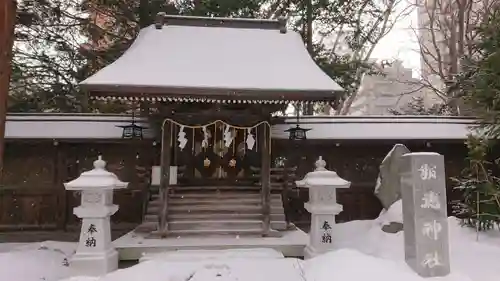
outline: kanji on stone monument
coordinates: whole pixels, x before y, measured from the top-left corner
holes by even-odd
[[[85,243],[85,246],[88,247],[96,247],[96,239],[93,237],[88,237]]]
[[[409,153],[402,156],[402,164],[400,172],[402,201],[403,205],[403,220],[405,247],[405,260],[412,269],[422,277],[432,277],[445,276],[450,273],[447,209],[444,161],[444,157],[436,153]]]
[[[96,226],[94,224],[90,224],[89,228],[88,229],[88,233],[92,235],[93,234],[97,232]]]

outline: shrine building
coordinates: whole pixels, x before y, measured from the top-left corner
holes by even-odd
[[[134,231],[117,242],[124,258],[135,259],[144,248],[178,249],[192,245],[179,238],[196,239],[202,248],[238,245],[248,247],[271,246],[291,255],[306,244],[308,217],[302,206],[308,195],[295,186],[295,181],[312,170],[314,161],[321,155],[330,168],[352,183],[352,187],[338,196],[345,209],[336,220],[370,219],[377,216],[382,208],[373,192],[380,162],[394,143],[404,143],[413,151],[435,151],[445,155],[450,174],[458,174],[466,149],[463,144],[475,120],[461,118],[426,116],[351,117],[347,116],[276,117],[276,113],[285,111],[290,104],[300,106],[310,103],[337,104],[343,89],[319,68],[309,55],[299,34],[286,29],[285,20],[262,20],[169,16],[159,13],[156,23],[141,30],[134,42],[122,56],[79,84],[92,100],[104,102],[119,100],[128,103],[135,115],[67,114],[10,114],[7,119],[5,168],[0,189],[0,229],[69,229],[78,223],[70,211],[78,202],[78,195],[65,191],[61,185],[89,167],[99,154],[108,162],[108,169],[130,184],[128,190],[119,191],[115,197],[120,209],[113,219],[117,225],[127,225]]]
[[[335,102],[342,88],[321,70],[309,55],[299,33],[287,30],[285,20],[230,19],[170,16],[159,14],[155,25],[142,29],[129,49],[118,59],[80,84],[96,100],[122,100],[154,104],[155,114],[161,117],[161,147],[158,197],[148,203],[157,207],[156,218],[143,224],[139,229],[162,237],[195,234],[217,234],[279,236],[279,231],[287,229],[281,194],[275,194],[271,185],[271,130],[273,113],[285,110],[290,103]],[[190,204],[196,205],[200,213],[189,212]],[[202,204],[206,201],[218,203],[215,205]],[[212,217],[206,214],[213,211]],[[246,206],[241,203],[251,202]]]

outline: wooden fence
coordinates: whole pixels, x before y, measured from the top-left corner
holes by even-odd
[[[108,164],[107,168],[118,175],[121,180],[130,182],[129,189],[116,192],[115,201],[120,207],[117,214],[113,216],[113,221],[118,224],[139,224],[142,218],[144,200],[149,184],[152,165],[159,165],[159,146],[155,146],[149,141],[132,142],[122,141],[110,143],[72,142],[33,141],[29,142],[15,141],[6,144],[5,165],[0,187],[0,231],[28,229],[64,229],[78,225],[78,220],[73,214],[73,208],[79,204],[79,194],[64,191],[63,183],[79,176],[81,172],[92,168],[92,163],[100,153]],[[273,166],[285,165],[296,168],[296,177],[300,178],[314,169],[314,163],[320,155],[327,161],[328,168],[336,171],[342,177],[352,182],[351,189],[339,191],[338,197],[345,210],[337,217],[339,221],[376,218],[381,210],[381,205],[373,193],[380,163],[395,142],[370,140],[337,142],[323,140],[296,142],[276,139],[273,143]],[[462,142],[432,142],[430,147],[423,142],[406,142],[411,151],[434,151],[445,155],[447,176],[457,176],[463,167],[466,149]],[[308,224],[309,216],[302,206],[308,197],[307,191],[297,189],[292,186],[287,190],[289,199],[289,216],[294,223]],[[450,181],[448,183],[449,199],[458,198]]]

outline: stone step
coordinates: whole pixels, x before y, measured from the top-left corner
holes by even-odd
[[[185,212],[178,213],[168,213],[168,221],[183,220],[246,220],[262,220],[263,215],[257,212],[239,213],[217,212],[191,212],[193,213]],[[284,213],[276,212],[272,212],[270,216],[272,221],[285,221],[285,217]],[[151,222],[158,223],[158,214],[146,214],[143,220],[145,222]]]
[[[206,213],[259,213],[263,210],[261,206],[253,205],[234,205],[228,206],[221,204],[219,205],[201,205],[191,206],[179,205],[169,206],[168,210],[169,214],[182,213],[197,213],[201,212]],[[284,213],[284,210],[282,206],[276,207],[278,206],[271,206],[271,213]]]
[[[176,191],[204,191],[211,190],[232,191],[236,190],[243,191],[243,190],[252,191],[261,190],[261,186],[259,185],[237,185],[233,186],[177,186],[172,189]]]
[[[169,221],[169,230],[173,231],[180,230],[205,230],[228,229],[262,229],[262,220],[188,220],[181,220],[175,221],[171,220],[173,221]],[[275,221],[271,221],[271,228],[277,230],[286,230],[287,226],[285,222]]]
[[[169,195],[169,199],[174,199],[207,198],[228,199],[232,198],[234,199],[255,198],[261,198],[261,194],[257,192],[248,193],[244,192],[200,192],[186,193],[176,192]],[[281,194],[271,194],[271,199],[276,199],[281,198]],[[152,200],[159,200],[159,194],[154,194],[151,196]]]
[[[168,230],[168,236],[178,237],[195,236],[200,237],[219,236],[250,236],[260,237],[262,234],[262,228],[250,229],[240,229],[234,228],[232,229],[214,229],[200,230],[196,229],[186,230]]]
[[[244,212],[237,213],[224,211],[222,212],[172,212],[168,213],[168,220],[205,220],[203,219],[210,220],[262,220],[263,216],[260,212]],[[271,220],[276,221],[286,221],[285,216],[283,212],[277,212],[272,210],[271,215]],[[143,221],[146,222],[158,222],[158,214],[153,213],[151,214],[145,214]]]
[[[159,221],[158,216],[158,214],[146,214],[144,217],[143,222],[153,222],[157,223]]]
[[[225,205],[224,206],[220,206],[216,204],[197,204],[193,205],[181,204],[172,204],[168,206],[168,210],[169,214],[173,209],[174,212],[184,209],[188,211],[195,209],[201,206],[205,209],[202,210],[210,212],[219,210],[224,207],[225,211],[234,209],[236,213],[237,212],[242,209],[249,208],[251,211],[256,209],[261,210],[262,206],[258,204],[239,204],[241,205],[220,203]],[[281,212],[283,208],[282,203],[275,203],[277,204],[271,203],[271,213]],[[154,215],[159,213],[161,206],[148,206],[146,214],[152,214]],[[227,213],[226,211],[222,213]]]
[[[150,233],[154,231],[157,231],[158,224],[157,221],[158,221],[155,217],[154,221],[148,221],[144,220],[135,230],[136,232],[143,233]]]
[[[194,236],[198,237],[217,236],[262,236],[262,198],[259,190],[243,190],[239,187],[225,190],[217,187],[192,187],[188,188],[176,187],[169,195],[168,210],[168,236]],[[280,236],[279,231],[287,229],[281,194],[271,194],[271,228],[275,231],[269,236]],[[139,229],[145,232],[155,233],[158,223],[158,214],[161,207],[160,195],[152,195],[153,200],[148,203],[147,213]]]
[[[227,213],[216,214],[212,213],[207,214],[207,213],[183,213],[179,214],[169,214],[168,219],[172,221],[191,220],[262,220],[263,215],[260,213],[251,214]],[[285,215],[282,213],[278,214],[271,214],[271,221],[285,221]],[[153,218],[157,221],[156,217]]]
[[[148,206],[147,210],[146,211],[146,216],[151,215],[158,215],[159,213],[160,207],[154,206]]]
[[[207,197],[205,198],[184,198],[168,199],[168,203],[172,205],[187,204],[185,205],[208,204],[237,204],[235,205],[244,204],[262,204],[262,198],[219,198]],[[277,203],[281,204],[281,198],[271,198],[271,203]],[[152,205],[161,205],[161,200],[154,200],[156,201],[151,201]]]
[[[223,227],[214,223],[215,224],[209,225],[205,224],[200,227],[191,227],[192,221],[187,221],[190,223],[184,225],[178,221],[169,221],[169,232],[173,232],[177,234],[181,232],[186,232],[186,230],[191,230],[189,235],[195,235],[195,231],[201,232],[202,234],[206,234],[207,231],[212,232],[208,234],[213,235],[215,230],[225,229],[227,233],[229,231],[232,231],[228,234],[239,234],[242,230],[257,231],[262,226],[262,222],[248,223],[243,222],[242,224],[236,225],[227,224]],[[139,225],[135,230],[135,232],[142,233],[152,233],[157,231],[158,224],[156,221],[152,222],[148,222],[146,221]],[[272,221],[271,226],[272,230],[277,231],[283,231],[287,229],[288,225],[283,221]],[[219,235],[223,235],[225,233],[215,233]],[[261,235],[260,231],[258,231],[257,235]],[[242,235],[248,234],[246,231]]]
[[[214,200],[210,199],[198,200],[194,200],[188,199],[190,200],[179,199],[181,200],[168,200],[168,207],[173,206],[187,206],[210,205],[225,205],[229,207],[232,206],[262,206],[260,200],[240,200],[242,201],[234,200]],[[148,202],[148,209],[153,208],[157,209],[161,207],[162,202],[158,200]],[[270,204],[275,207],[279,207],[283,205],[281,200],[271,200]]]

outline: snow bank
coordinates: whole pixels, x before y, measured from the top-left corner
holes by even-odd
[[[140,262],[151,260],[176,261],[192,261],[223,259],[227,260],[242,259],[269,259],[284,258],[283,254],[273,249],[261,248],[256,248],[254,249],[242,249],[220,250],[216,251],[212,250],[186,250],[154,254],[146,255],[140,259]]]
[[[68,260],[76,246],[74,243],[67,243],[47,241],[42,243],[35,243],[19,246],[8,252],[0,253],[0,280],[17,281],[56,281],[62,278],[68,277],[71,273],[68,266]]]
[[[421,281],[426,280],[459,281],[471,281],[467,277],[456,275],[450,275],[445,278],[425,279],[417,275],[408,267],[403,263],[367,255],[354,250],[343,249],[325,254],[305,262],[306,279],[317,281],[329,281],[333,280],[344,281],[364,281],[368,280],[373,281]]]
[[[296,281],[304,281],[300,263],[301,261],[294,259],[249,259],[205,261],[185,262],[177,262],[165,261],[160,259],[147,261],[127,269],[119,270],[102,277],[95,279],[84,277],[74,277],[63,281],[135,281],[139,280],[152,281],[183,281],[187,280],[194,281],[275,281],[279,280]]]
[[[294,281],[402,281],[498,281],[500,274],[498,263],[500,255],[500,231],[480,233],[479,238],[473,229],[461,227],[456,218],[449,218],[450,253],[452,274],[442,278],[423,279],[416,274],[404,262],[404,240],[403,231],[393,234],[382,231],[382,225],[402,219],[400,200],[375,220],[343,223],[336,226],[334,239],[335,251],[306,261],[294,259],[285,259],[268,249],[209,251],[187,251],[149,256],[150,259],[130,268],[119,270],[101,277],[70,277],[69,268],[63,264],[71,256],[76,245],[72,243],[46,242],[17,247],[9,252],[0,253],[0,280],[17,281],[58,281],[63,278],[67,281],[183,281],[187,280],[194,281],[275,281],[279,280]],[[14,245],[6,245],[6,249]]]
[[[296,281],[329,281],[333,280],[340,281],[422,281],[426,280],[445,281],[475,281],[466,276],[454,273],[444,278],[425,279],[418,276],[402,261],[396,261],[367,255],[355,250],[342,249],[305,261],[294,259],[268,259],[260,260],[251,258],[245,259],[212,260],[189,262],[173,262],[160,259],[147,261],[133,267],[117,271],[99,278],[77,277],[71,278],[63,281],[134,281],[138,280],[157,281],[183,281],[187,280],[194,281],[275,281],[279,280]]]
[[[381,213],[377,219],[376,220],[381,226],[388,225],[392,222],[394,222],[403,223],[402,204],[402,200],[397,200],[399,201],[394,202],[388,210],[383,209]]]
[[[20,247],[26,245],[26,243],[0,243],[0,253],[8,252]]]
[[[498,257],[500,257],[500,232],[496,231],[483,232],[479,234],[479,241],[476,241],[478,237],[474,229],[462,227],[457,219],[453,217],[448,217],[451,268],[454,278],[460,278],[456,276],[467,276],[474,281],[499,281],[500,269],[498,265]],[[406,266],[404,262],[404,232],[399,232],[394,234],[383,232],[380,227],[403,216],[401,206],[397,201],[387,212],[382,212],[379,218],[375,220],[355,221],[339,224],[337,224],[335,245],[336,249],[347,249],[356,250],[367,255],[384,259],[398,262]]]
[[[75,276],[77,277],[73,277],[66,279],[60,281],[95,281],[99,280],[100,277],[95,277],[79,276]]]

